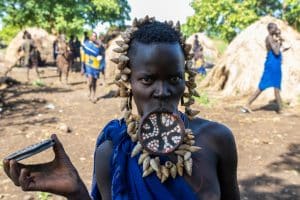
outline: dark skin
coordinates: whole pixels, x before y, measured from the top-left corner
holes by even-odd
[[[97,83],[97,79],[91,76],[88,76],[88,81],[89,95],[88,95],[90,99],[92,102],[96,102],[96,96],[95,98]],[[93,33],[91,36],[90,40],[96,44],[97,40],[97,36],[96,33]]]
[[[266,38],[265,42],[267,51],[273,51],[273,53],[277,56],[281,55],[280,54],[280,49],[282,40],[283,40],[280,35],[280,30],[276,25],[268,30],[269,31],[269,35]],[[246,110],[250,112],[251,112],[251,105],[259,96],[262,92],[260,89],[257,89],[254,94],[250,97],[245,107]],[[278,88],[274,88],[274,94],[278,108],[277,112],[280,113],[280,112],[282,108],[282,101],[280,93],[280,91]],[[282,50],[285,51],[289,49],[287,49]]]
[[[181,97],[183,94],[185,85],[184,78],[184,58],[179,44],[158,44],[148,45],[139,43],[137,52],[134,57],[130,55],[131,66],[132,72],[131,77],[131,81],[133,97],[137,105],[138,112],[142,116],[154,110],[162,108],[171,111],[176,111]],[[186,176],[184,177],[201,200],[228,199],[239,199],[239,191],[237,183],[236,166],[237,168],[237,155],[236,148],[233,136],[230,130],[224,126],[220,124],[197,118],[193,120],[189,120],[185,126],[192,129],[195,134],[196,145],[203,148],[198,153],[194,153],[193,157],[194,161],[192,177]],[[110,159],[112,152],[112,143],[107,141],[98,148],[96,154],[96,173],[98,186],[104,200],[111,199]]]
[[[136,47],[138,49],[134,56],[130,54],[130,65],[132,70],[131,81],[133,97],[136,103],[139,114],[144,115],[156,109],[165,109],[171,111],[177,112],[177,108],[185,88],[184,71],[184,57],[181,49],[178,43],[171,44],[159,43],[149,45],[138,43]],[[237,153],[233,135],[229,129],[222,125],[217,123],[198,118],[186,122],[185,126],[192,129],[195,135],[196,145],[203,149],[193,155],[194,162],[193,167],[193,176],[183,176],[187,182],[196,193],[199,199],[206,200],[222,199],[225,200],[230,199],[232,200],[239,199],[239,191],[237,181]],[[96,154],[96,177],[98,186],[103,200],[111,199],[111,190],[110,161],[112,153],[112,144],[109,140],[98,147]],[[67,192],[60,193],[70,199],[89,199],[86,189],[69,159],[58,160],[57,157],[54,161],[60,164],[64,170],[69,169],[76,176],[65,176],[63,181],[69,181],[68,191],[72,191],[71,195],[67,190],[66,185],[62,185],[60,189]],[[29,166],[16,167],[15,161],[4,161],[4,165],[8,176],[15,182],[19,184],[23,184],[22,178],[18,175],[21,167],[31,171]],[[52,175],[61,171],[59,167],[54,167],[50,172],[42,171],[45,173]],[[44,187],[41,191],[49,191],[58,194],[55,188]],[[56,182],[61,183],[61,177],[51,178],[54,186]],[[36,184],[43,185],[48,179],[46,177]],[[62,152],[62,157],[67,158],[66,152]],[[27,191],[27,188],[22,186],[23,190]],[[62,146],[56,146],[56,148],[62,148]],[[173,161],[173,156],[169,158]],[[29,179],[32,173],[30,173]]]

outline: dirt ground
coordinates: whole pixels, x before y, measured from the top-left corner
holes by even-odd
[[[85,80],[79,73],[70,73],[70,86],[62,85],[59,81],[54,67],[42,68],[42,81],[46,83],[44,87],[38,87],[31,84],[24,84],[26,76],[26,69],[14,69],[10,76],[22,82],[22,84],[8,89],[5,95],[7,106],[0,114],[0,158],[3,158],[11,152],[49,137],[51,133],[57,133],[87,186],[90,187],[93,162],[93,155],[95,140],[102,127],[112,119],[120,117],[119,104],[120,99],[110,97],[109,92],[112,86],[98,86],[98,95],[103,97],[95,104],[88,101]],[[242,200],[260,200],[285,199],[293,200],[300,199],[300,107],[287,107],[282,114],[277,114],[267,107],[250,114],[241,113],[238,107],[244,101],[237,99],[224,99],[213,93],[207,92],[210,103],[197,105],[201,110],[201,117],[220,122],[226,124],[234,133],[237,145],[239,158],[238,171],[239,186]],[[23,193],[21,189],[14,186],[0,169],[0,199],[10,200],[17,199],[46,199],[47,194],[39,193]],[[50,161],[53,157],[51,150],[49,150],[29,159],[25,159],[24,163],[33,163]],[[69,134],[64,130],[66,125],[72,130]],[[47,199],[62,199],[56,196],[51,196]],[[265,104],[257,102],[256,105],[262,106]]]

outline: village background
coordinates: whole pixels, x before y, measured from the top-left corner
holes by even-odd
[[[245,200],[260,199],[268,200],[277,199],[295,200],[300,198],[300,69],[300,0],[243,0],[239,1],[229,0],[158,1],[116,0],[93,0],[88,3],[83,0],[55,0],[49,1],[27,0],[5,0],[0,2],[0,155],[1,159],[14,151],[47,138],[53,133],[57,133],[87,186],[90,187],[93,162],[93,156],[95,141],[103,126],[112,119],[122,116],[119,107],[120,99],[114,96],[117,87],[111,83],[114,79],[117,67],[110,60],[113,56],[114,41],[125,27],[129,25],[134,17],[155,16],[161,20],[181,20],[182,30],[187,37],[187,41],[192,44],[194,35],[198,34],[200,43],[203,47],[205,62],[215,65],[208,69],[206,77],[199,74],[197,78],[199,97],[197,97],[195,107],[201,110],[199,116],[226,124],[234,132],[239,153],[238,175],[241,199]],[[104,83],[101,75],[97,91],[98,100],[95,104],[88,101],[86,81],[80,73],[80,63],[76,61],[70,74],[68,86],[59,82],[54,60],[52,45],[57,33],[64,33],[68,38],[72,33],[82,39],[84,30],[92,33],[92,29],[105,34],[107,43],[106,58],[106,78]],[[284,111],[280,114],[275,113],[274,96],[272,89],[265,92],[254,104],[257,109],[252,113],[242,113],[240,108],[256,89],[263,70],[266,53],[264,41],[267,34],[266,25],[270,22],[275,22],[281,30],[285,43],[290,49],[283,54],[283,65],[282,96],[284,103]],[[40,80],[31,72],[32,80],[26,83],[26,69],[18,65],[18,56],[17,49],[22,45],[22,34],[25,29],[30,32],[37,43],[43,63],[39,68],[41,75]],[[63,198],[40,192],[25,193],[12,184],[1,168],[0,173],[0,199],[44,199],[61,199]],[[52,151],[47,151],[24,161],[28,163],[47,162],[53,158]]]

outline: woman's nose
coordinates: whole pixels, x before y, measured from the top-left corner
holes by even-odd
[[[155,98],[164,99],[172,95],[171,94],[171,93],[168,87],[168,84],[162,81],[161,81],[159,82],[158,82],[155,89],[154,94],[153,94]]]

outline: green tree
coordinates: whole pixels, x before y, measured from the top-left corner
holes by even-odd
[[[218,0],[214,1],[208,0],[193,0],[191,5],[195,12],[193,16],[189,17],[186,24],[183,25],[183,30],[186,35],[189,35],[196,32],[205,32],[210,36],[219,38],[230,42],[239,32],[255,21],[259,19],[260,16],[269,15],[288,21],[292,25],[299,30],[300,28],[300,0],[260,0]]]
[[[2,19],[3,27],[9,26],[21,29],[28,26],[35,26],[43,28],[50,32],[52,31],[63,32],[69,34],[82,32],[84,25],[88,25],[94,27],[99,23],[107,22],[119,26],[124,26],[125,20],[129,19],[130,8],[128,4],[127,0],[46,0],[48,1],[40,0],[6,0],[4,1],[0,1],[0,16]]]
[[[292,26],[299,31],[300,31],[300,0],[284,0],[283,3],[283,18]]]

